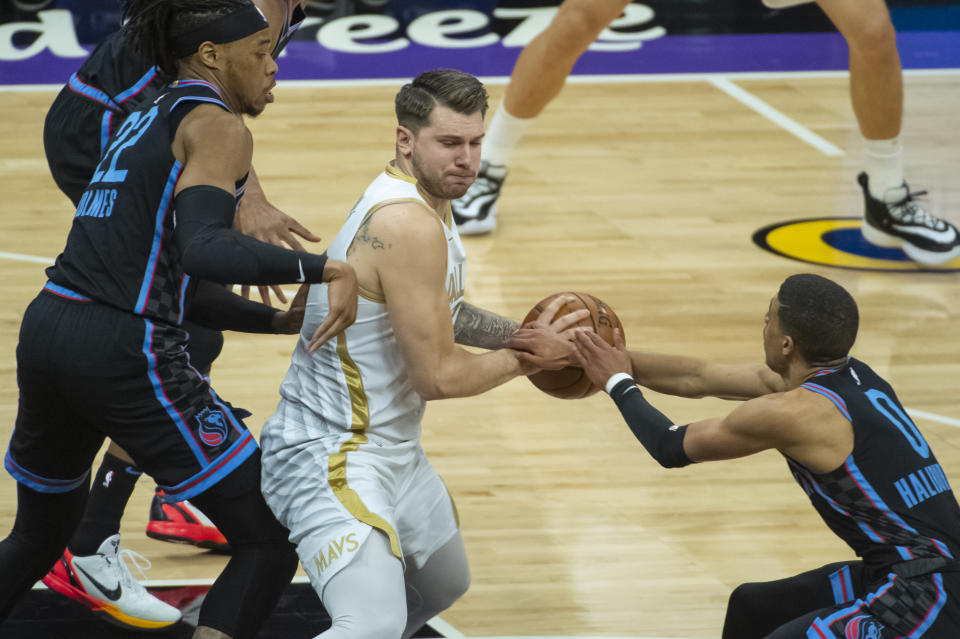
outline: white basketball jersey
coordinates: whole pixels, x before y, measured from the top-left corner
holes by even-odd
[[[389,442],[406,441],[418,438],[425,401],[412,387],[382,294],[361,289],[356,322],[314,354],[310,354],[305,347],[318,326],[327,315],[329,307],[326,284],[312,286],[308,297],[305,320],[291,364],[279,391],[285,399],[303,405],[320,418],[314,423],[318,431],[308,436],[317,437],[352,431],[375,435]],[[415,179],[404,174],[392,163],[369,185],[326,252],[330,258],[346,261],[346,252],[362,223],[378,209],[390,204],[415,201],[429,207],[418,191]],[[447,242],[447,290],[450,298],[451,322],[455,319],[463,300],[464,286],[465,252],[448,206],[443,226]]]

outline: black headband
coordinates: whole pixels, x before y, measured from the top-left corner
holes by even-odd
[[[218,45],[239,40],[249,36],[268,27],[268,22],[258,7],[251,3],[230,13],[219,16],[213,20],[183,34],[177,35],[171,39],[171,46],[175,58],[180,59],[196,53],[201,44],[208,41]]]

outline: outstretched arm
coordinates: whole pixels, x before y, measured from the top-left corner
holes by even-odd
[[[826,399],[801,389],[785,393],[771,393],[746,401],[725,417],[702,420],[685,426],[677,425],[649,403],[628,371],[630,362],[622,340],[618,333],[616,347],[612,347],[594,333],[580,331],[577,335],[578,358],[592,382],[605,388],[617,405],[631,430],[652,456],[664,467],[679,467],[690,463],[743,457],[767,449],[778,449],[817,472],[825,472],[836,467],[852,450],[852,429],[843,426],[843,419]]]
[[[785,390],[785,385],[781,377],[766,366],[754,365],[735,365],[719,364],[696,358],[639,351],[629,351],[633,375],[640,385],[665,394],[694,398],[710,396],[728,399],[747,399]]]
[[[747,399],[785,390],[785,384],[782,378],[766,366],[717,364],[697,358],[631,350],[627,350],[620,330],[615,330],[616,348],[610,347],[594,349],[591,359],[583,365],[601,381],[594,381],[602,387],[610,376],[619,372],[629,373],[640,385],[660,393],[691,398],[710,396],[726,399]]]

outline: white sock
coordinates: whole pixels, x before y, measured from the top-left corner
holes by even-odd
[[[869,177],[869,191],[874,198],[882,199],[887,189],[901,187],[904,181],[903,156],[903,150],[899,137],[887,140],[873,140],[865,139],[866,155],[865,153],[866,165],[865,169]]]
[[[494,114],[483,141],[482,159],[493,165],[507,166],[516,146],[522,138],[528,128],[536,118],[519,118],[507,112],[506,108],[501,104]]]

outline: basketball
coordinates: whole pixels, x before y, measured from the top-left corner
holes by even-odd
[[[570,298],[558,311],[554,319],[575,311],[586,308],[591,314],[573,326],[590,327],[606,341],[613,346],[615,328],[623,332],[622,324],[614,311],[607,305],[596,297],[585,293],[564,292],[552,295],[538,302],[527,314],[523,321],[524,324],[535,320],[549,303],[557,297]],[[565,399],[577,399],[586,397],[595,393],[600,389],[595,386],[580,367],[571,366],[558,370],[546,370],[528,376],[531,382],[542,391],[554,397]]]

